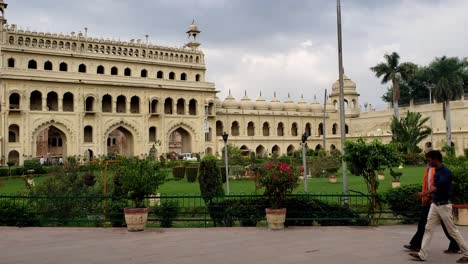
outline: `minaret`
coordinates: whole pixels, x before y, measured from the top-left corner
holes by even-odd
[[[5,34],[6,30],[5,29],[5,25],[7,24],[6,15],[5,15],[8,4],[3,1],[5,0],[0,0],[0,39],[1,37],[0,42],[3,43],[5,42],[6,35]]]
[[[189,29],[186,33],[188,34],[189,41],[185,46],[193,50],[196,50],[201,45],[197,40],[197,34],[198,36],[201,32],[198,28],[194,20],[190,26],[189,25]]]

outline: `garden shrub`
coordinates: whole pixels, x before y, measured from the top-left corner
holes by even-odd
[[[412,185],[402,186],[402,187],[389,190],[384,195],[384,199],[386,203],[392,211],[394,215],[404,217],[404,223],[413,223],[417,222],[420,214],[421,208],[421,199],[416,196],[416,192],[417,193],[421,191],[421,185],[414,184]]]
[[[229,174],[237,177],[241,177],[245,175],[245,167],[241,165],[234,165],[229,167]]]
[[[331,156],[318,156],[313,159],[307,162],[307,166],[310,173],[311,177],[327,177],[332,175],[336,175],[337,171],[339,170],[340,164],[339,160],[335,157]]]
[[[464,150],[464,154],[465,158],[468,158],[468,148],[465,148]]]
[[[45,174],[46,172],[47,171],[43,168],[45,167],[41,165],[39,160],[34,159],[32,160],[24,160],[23,166],[25,174],[29,170],[34,170],[33,174]]]
[[[10,176],[9,175],[9,169],[7,168],[0,168],[0,177]]]
[[[468,161],[463,162],[459,162],[458,164],[453,164],[448,166],[452,172],[452,201],[457,204],[467,204],[468,202]]]
[[[195,182],[197,179],[198,172],[199,168],[198,167],[194,167],[190,166],[185,168],[187,181],[191,183]]]
[[[222,182],[221,178],[219,174],[219,169],[217,166],[217,161],[214,156],[206,155],[200,163],[199,173],[198,177],[200,188],[200,193],[204,200],[207,204],[215,197],[224,196],[224,190],[222,186]]]
[[[405,165],[417,166],[423,164],[424,162],[424,157],[417,153],[409,153],[407,154],[402,154],[401,156]]]
[[[226,167],[224,166],[219,166],[220,176],[221,174],[222,183],[226,183]]]
[[[108,207],[108,214],[109,222],[111,222],[113,228],[114,227],[122,227],[126,226],[125,221],[124,208],[128,207],[129,205],[127,201],[123,199],[113,199],[109,202]]]
[[[163,200],[160,206],[156,208],[156,214],[159,218],[161,228],[162,227],[169,228],[173,226],[173,221],[177,218],[178,214],[178,210],[179,210],[177,201],[171,200],[165,200],[167,199]]]
[[[11,200],[0,200],[0,226],[18,226],[22,227],[27,226],[38,226],[39,222],[37,220],[36,216],[31,207],[25,204],[18,204]]]
[[[172,172],[173,172],[173,176],[176,180],[180,180],[184,178],[185,176],[185,167],[181,166],[175,166],[177,167],[173,167]]]

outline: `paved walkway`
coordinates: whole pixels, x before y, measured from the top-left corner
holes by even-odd
[[[383,227],[320,227],[290,228],[285,231],[270,231],[265,228],[152,229],[137,233],[129,233],[125,229],[77,228],[18,228],[0,227],[0,263],[15,264],[27,263],[40,264],[49,264],[62,263],[66,264],[111,263],[115,264],[146,263],[190,264],[259,263],[271,264],[276,263],[306,263],[310,264],[329,263],[369,264],[386,263],[396,264],[403,263],[414,263],[402,247],[413,236],[416,226],[385,226]],[[449,245],[440,227],[436,231],[431,247],[432,253],[429,263],[454,263],[461,255],[448,255],[441,253]],[[461,229],[463,236],[468,238],[468,226]]]

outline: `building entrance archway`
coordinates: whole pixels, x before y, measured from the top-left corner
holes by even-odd
[[[64,132],[60,129],[53,125],[52,125],[43,129],[37,134],[35,147],[36,151],[36,157],[42,157],[46,159],[49,164],[56,164],[60,158],[64,159],[67,155],[67,138]]]
[[[134,141],[133,134],[127,129],[121,126],[119,126],[110,132],[108,136],[106,141],[107,150],[107,154],[111,154],[111,153],[120,155],[130,157],[134,155]]]
[[[192,151],[192,141],[191,136],[189,132],[183,128],[179,127],[169,135],[169,143],[168,150],[169,148],[169,153],[191,153]]]

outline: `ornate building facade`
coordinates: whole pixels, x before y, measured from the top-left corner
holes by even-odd
[[[230,95],[222,102],[216,96],[215,84],[205,80],[206,67],[204,54],[199,48],[197,36],[201,33],[196,25],[192,24],[187,32],[189,40],[182,49],[158,46],[139,40],[129,42],[93,38],[84,33],[60,34],[22,30],[14,24],[8,24],[6,18],[7,4],[0,0],[0,65],[0,151],[2,164],[11,161],[20,164],[26,159],[45,157],[52,160],[68,156],[79,156],[85,159],[111,153],[142,157],[155,150],[158,155],[171,152],[180,153],[186,152],[215,154],[220,152],[224,144],[221,135],[224,131],[230,134],[229,143],[241,147],[246,153],[255,152],[259,157],[274,153],[285,154],[300,148],[300,136],[305,132],[311,135],[308,141],[309,148],[340,148],[338,100],[338,82],[333,83],[332,93],[325,107],[316,100],[310,104],[303,99],[296,103],[289,98],[282,102],[275,97],[269,102],[261,96],[254,102],[245,95],[239,102]],[[345,82],[346,131],[349,138],[365,137],[370,138],[377,137],[390,141],[389,125],[393,111],[361,110],[356,84],[346,77]],[[452,104],[454,143],[459,153],[468,145],[468,127],[464,121],[468,112],[468,106],[464,100]],[[418,111],[433,118],[434,133],[432,140],[436,147],[442,145],[445,138],[445,124],[439,104],[427,104],[418,106],[410,106],[411,111]],[[327,135],[326,146],[323,146],[323,134]]]

